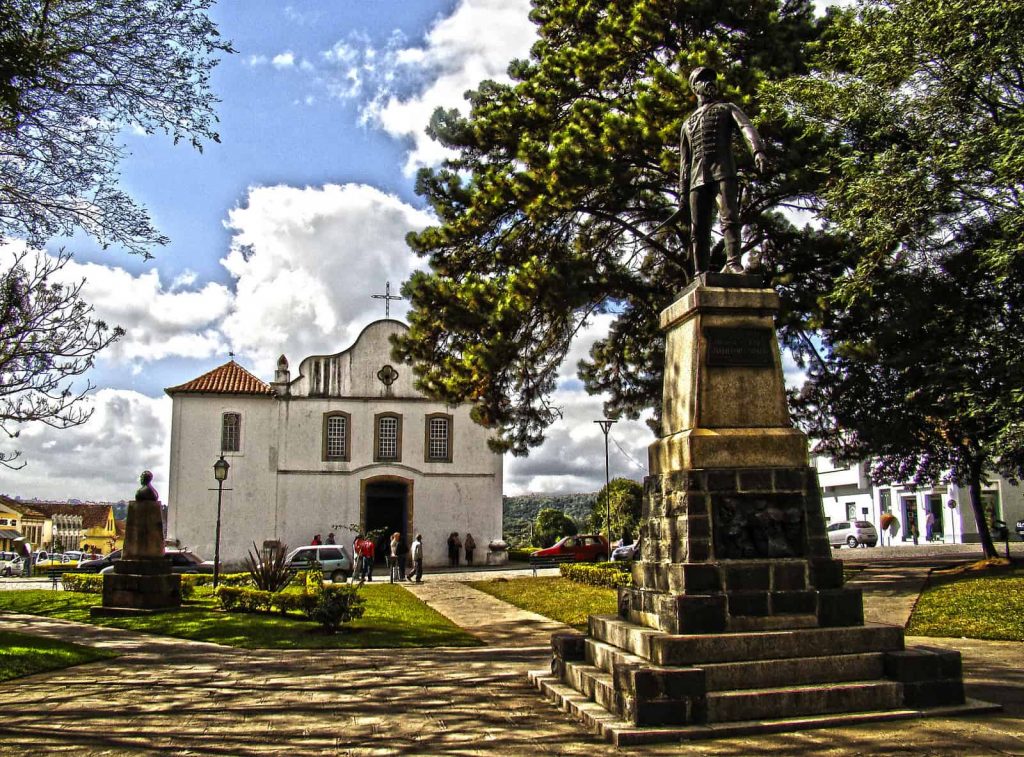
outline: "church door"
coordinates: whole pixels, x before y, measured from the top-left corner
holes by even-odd
[[[368,533],[378,531],[376,547],[376,562],[383,563],[385,554],[389,545],[391,534],[398,530],[408,545],[408,536],[406,532],[408,498],[408,484],[395,481],[379,481],[366,484],[365,493],[365,524],[364,531]]]

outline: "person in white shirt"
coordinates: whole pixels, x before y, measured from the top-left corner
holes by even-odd
[[[415,582],[422,582],[423,562],[422,535],[417,534],[411,548],[411,552],[413,567],[412,571],[408,575],[408,580],[412,581],[415,575]]]

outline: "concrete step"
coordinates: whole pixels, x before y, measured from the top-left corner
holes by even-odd
[[[875,652],[856,654],[842,654],[801,658],[704,664],[695,666],[705,670],[708,691],[722,691],[734,689],[750,689],[814,683],[833,683],[884,678],[884,654]],[[585,642],[586,663],[612,675],[616,666],[626,665],[659,669],[663,666],[653,666],[650,661],[606,643],[589,638]]]
[[[884,679],[884,653],[870,652],[858,654],[841,654],[826,656],[706,664],[701,666],[705,672],[708,691],[720,691],[754,689],[811,684],[823,684]]]
[[[578,662],[567,662],[565,672],[564,683],[577,691],[609,712],[614,714],[621,708],[616,696],[612,675],[586,663]]]
[[[682,666],[720,662],[756,661],[762,660],[892,651],[903,649],[903,631],[900,627],[875,624],[843,627],[794,629],[715,634],[673,635],[634,624],[615,616],[590,616],[590,636],[598,640],[619,647],[629,653],[649,660],[657,665]]]
[[[888,681],[857,681],[825,685],[792,686],[709,693],[707,699],[707,722],[722,722],[790,718],[799,716],[875,710],[898,709],[903,707],[903,688],[900,683]]]

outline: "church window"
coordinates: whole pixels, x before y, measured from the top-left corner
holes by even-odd
[[[401,461],[401,416],[393,413],[375,415],[375,461]]]
[[[323,460],[328,461],[347,461],[351,458],[349,452],[350,448],[349,432],[350,426],[350,414],[338,411],[325,414],[323,425]]]
[[[221,452],[240,452],[240,446],[241,415],[239,413],[230,412],[222,414],[222,425]]]
[[[438,413],[426,416],[425,440],[426,462],[452,462],[452,416]]]

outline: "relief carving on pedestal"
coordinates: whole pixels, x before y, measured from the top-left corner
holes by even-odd
[[[715,555],[717,559],[750,559],[776,557],[799,557],[804,555],[804,520],[802,507],[794,505],[787,506],[764,498],[733,497],[725,496],[713,508]]]

